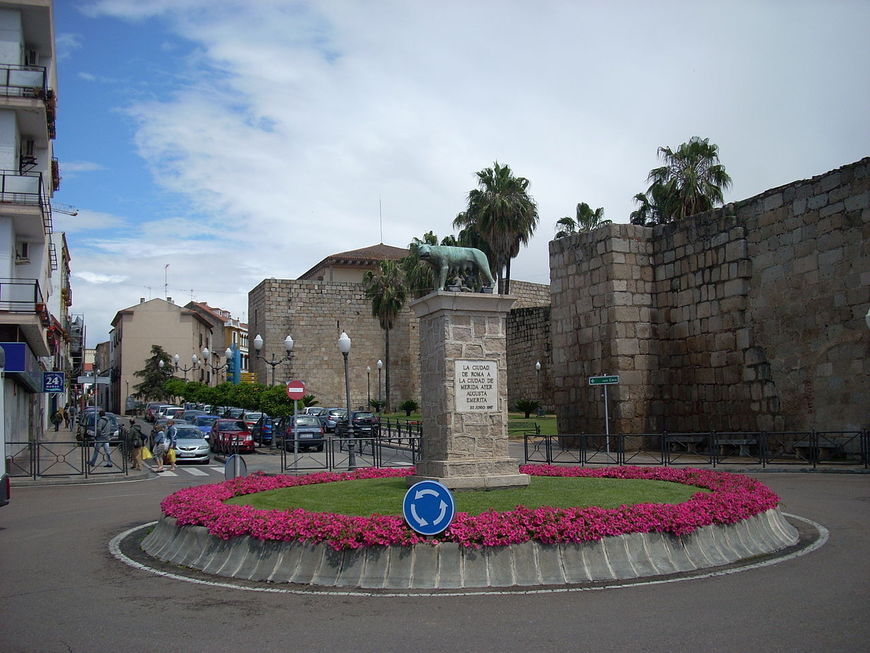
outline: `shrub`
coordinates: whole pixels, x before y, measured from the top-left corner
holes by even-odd
[[[405,412],[407,417],[410,417],[411,413],[418,410],[419,406],[417,402],[413,400],[406,400],[400,404],[399,408]]]
[[[527,419],[529,418],[531,413],[537,411],[540,405],[539,401],[524,399],[519,399],[516,404],[516,409],[519,411],[524,413],[524,417]]]

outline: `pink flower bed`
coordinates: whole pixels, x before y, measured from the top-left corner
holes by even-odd
[[[448,530],[432,539],[415,533],[401,517],[377,515],[362,517],[328,513],[314,513],[303,510],[261,510],[250,507],[224,504],[227,498],[293,486],[351,480],[407,476],[414,473],[413,469],[362,469],[349,473],[318,473],[305,476],[269,476],[257,474],[220,483],[183,489],[165,498],[160,505],[165,514],[176,519],[178,525],[204,526],[212,535],[225,539],[240,536],[249,536],[264,540],[324,543],[336,550],[376,546],[408,546],[420,543],[454,542],[469,547],[502,546],[534,540],[544,544],[575,543],[632,533],[660,532],[683,535],[710,524],[732,524],[778,506],[779,497],[760,482],[740,475],[690,468],[657,468],[635,467],[591,468],[527,465],[519,467],[521,472],[537,476],[586,477],[671,481],[706,489],[711,492],[698,492],[682,504],[640,504],[612,509],[593,507],[580,508],[522,507],[503,512],[490,511],[474,516],[458,512]]]

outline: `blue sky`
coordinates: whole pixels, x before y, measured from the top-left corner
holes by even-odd
[[[64,179],[54,201],[78,207],[79,216],[56,215],[55,228],[66,231],[72,254],[73,312],[86,315],[89,347],[106,339],[114,313],[144,298],[170,296],[178,303],[203,300],[246,318],[247,292],[266,277],[295,278],[329,254],[371,245],[382,241],[400,247],[429,230],[445,236],[475,182],[474,173],[498,160],[529,179],[541,219],[534,239],[512,264],[513,278],[548,283],[548,246],[556,221],[583,200],[616,222],[626,222],[661,145],[675,147],[695,135],[711,139],[734,183],[725,200],[734,201],[856,161],[870,153],[869,47],[870,3],[862,1],[802,2],[536,2],[481,0],[477,2],[221,0],[55,0],[55,23],[59,57],[58,155]]]

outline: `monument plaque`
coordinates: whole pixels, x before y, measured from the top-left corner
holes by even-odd
[[[498,378],[497,361],[489,360],[455,360],[455,411],[460,412],[494,412],[499,410],[498,399]]]

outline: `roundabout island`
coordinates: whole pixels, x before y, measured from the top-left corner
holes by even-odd
[[[316,587],[379,590],[434,590],[553,587],[670,576],[717,568],[773,554],[798,544],[798,531],[781,514],[777,495],[759,482],[740,475],[700,469],[622,467],[601,469],[528,465],[518,470],[532,479],[546,477],[665,481],[698,488],[687,501],[675,504],[641,503],[616,507],[522,507],[499,512],[488,510],[476,515],[458,512],[449,529],[432,538],[415,533],[398,515],[353,515],[308,511],[296,508],[264,510],[227,501],[276,490],[323,483],[412,476],[414,469],[363,469],[344,474],[325,473],[302,476],[270,476],[258,474],[217,484],[187,488],[170,495],[160,504],[164,514],[140,545],[146,554],[165,562],[221,577]]]

